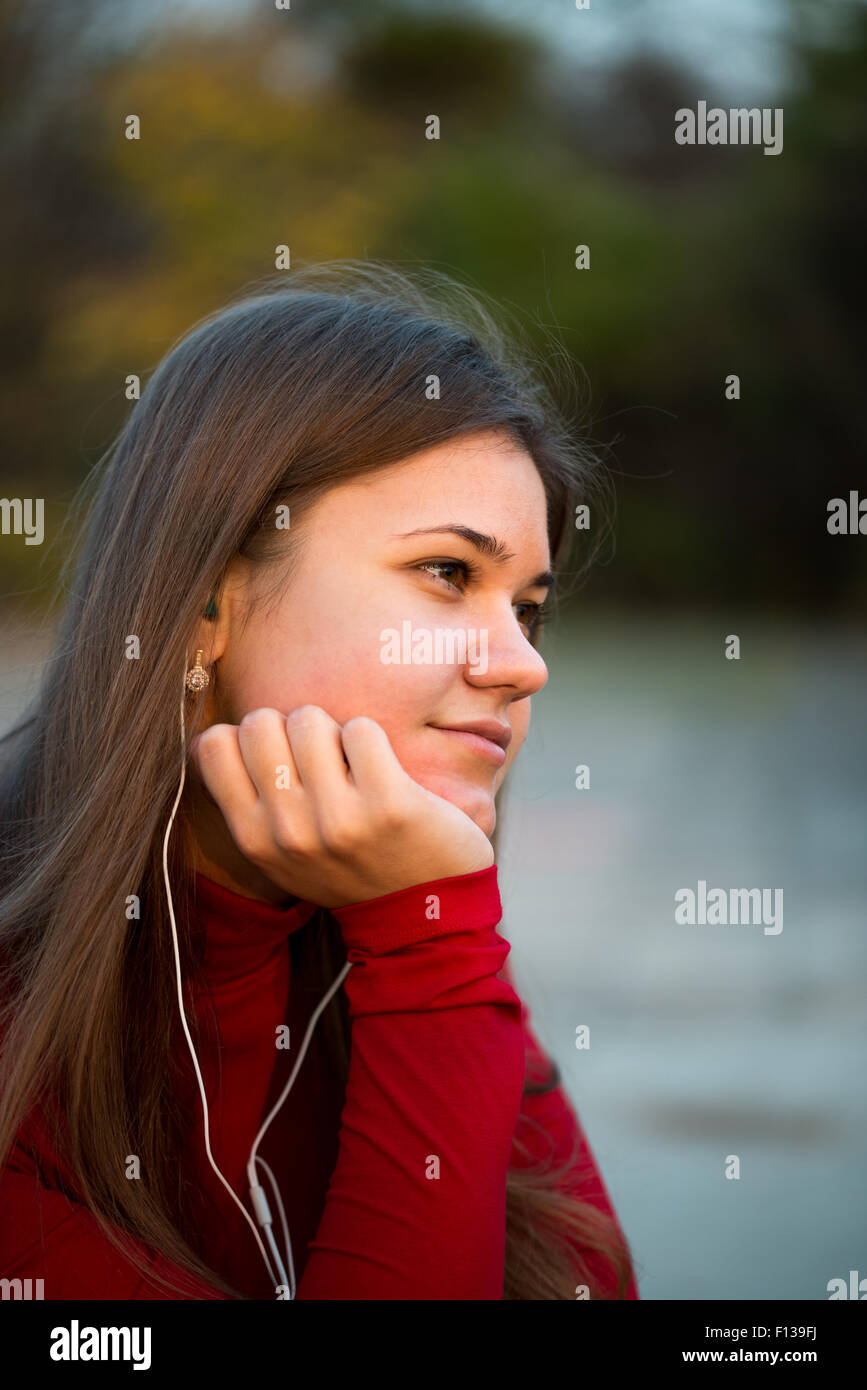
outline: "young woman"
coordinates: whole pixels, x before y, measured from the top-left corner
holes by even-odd
[[[293,270],[200,322],[161,361],[100,471],[76,556],[64,576],[66,610],[34,710],[7,738],[0,793],[2,1016],[0,1100],[0,1278],[40,1281],[44,1299],[637,1299],[629,1250],[583,1132],[516,991],[500,922],[494,835],[498,792],[527,735],[531,697],[548,678],[537,644],[554,566],[565,566],[576,503],[600,485],[593,457],[573,441],[543,382],[482,300],[442,274],[345,261]]]

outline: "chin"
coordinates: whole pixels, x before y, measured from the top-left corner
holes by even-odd
[[[495,828],[497,816],[495,803],[492,792],[471,783],[442,774],[431,774],[415,778],[429,790],[461,809],[489,838]]]

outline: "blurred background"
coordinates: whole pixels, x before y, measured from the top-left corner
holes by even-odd
[[[618,499],[615,540],[545,639],[550,675],[503,807],[503,926],[538,1035],[558,1061],[633,1248],[644,1299],[826,1299],[829,1278],[867,1275],[867,1121],[865,1117],[867,537],[827,534],[828,499],[867,492],[863,382],[867,8],[854,0],[630,0],[580,11],[565,0],[293,2],[286,11],[265,0],[77,0],[0,1],[0,263],[4,280],[0,316],[0,493],[45,498],[45,544],[0,535],[0,733],[36,686],[51,636],[45,610],[63,553],[52,541],[78,486],[127,416],[126,375],[149,376],[177,336],[247,283],[272,272],[278,242],[306,261],[355,256],[434,265],[493,296],[521,318],[545,355],[556,331],[587,401],[591,440],[613,471]],[[784,889],[784,930],[676,925],[673,894],[702,880],[710,886]],[[675,144],[675,110],[713,105],[784,108],[783,149]],[[142,140],[123,138],[127,114],[141,117]],[[724,659],[725,638],[740,635],[741,660]],[[575,246],[587,243],[592,268],[575,270]],[[441,139],[423,138],[428,114],[440,116]],[[740,1180],[723,1177],[728,1154],[741,1158]],[[725,399],[725,378],[740,376],[741,399]],[[576,765],[590,766],[590,788],[575,789]],[[590,1025],[591,1048],[574,1048],[578,1025]]]

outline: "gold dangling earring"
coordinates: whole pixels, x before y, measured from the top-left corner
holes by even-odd
[[[206,688],[209,683],[209,674],[201,665],[202,650],[198,649],[195,666],[188,670],[185,680],[186,689],[190,692],[197,693]]]

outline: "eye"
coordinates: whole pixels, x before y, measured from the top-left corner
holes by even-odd
[[[520,625],[525,628],[528,640],[532,642],[537,639],[550,612],[547,601],[540,603],[524,601],[514,605],[516,611],[525,610],[527,616],[518,618]],[[467,561],[446,558],[427,561],[415,567],[428,573],[435,571],[451,571],[459,576],[463,585],[479,575],[479,567]],[[436,580],[450,588],[461,591],[453,580],[432,573]]]
[[[451,559],[436,559],[420,564],[415,568],[429,572],[435,569],[457,571],[462,577],[464,583],[477,576],[479,572],[478,566],[466,561]],[[445,584],[451,588],[458,588],[456,584],[450,580],[442,578],[438,581]]]
[[[523,602],[515,605],[516,609],[524,609],[529,610],[528,617],[523,621],[519,618],[522,626],[528,628],[527,638],[532,642],[539,636],[546,621],[550,614],[550,610],[546,603]]]

